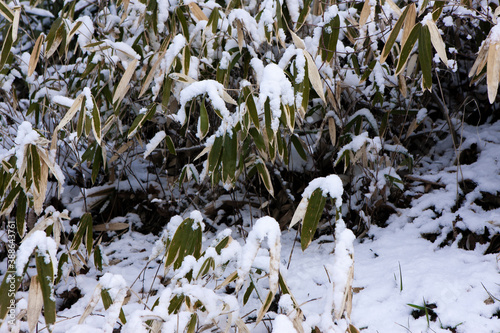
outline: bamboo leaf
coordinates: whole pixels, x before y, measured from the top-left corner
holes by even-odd
[[[2,70],[7,61],[10,54],[11,48],[13,43],[11,30],[12,32],[12,26],[10,26],[8,30],[7,35],[3,43],[2,48],[0,55],[0,71]]]
[[[273,196],[274,196],[274,191],[270,175],[268,170],[264,163],[261,161],[255,163],[260,177],[269,193]]]
[[[12,26],[12,39],[14,43],[17,39],[19,24],[20,17],[21,11],[21,7],[19,6],[17,6],[13,8],[14,12],[14,16]]]
[[[198,21],[208,21],[208,18],[201,9],[198,5],[197,3],[192,2],[188,4],[188,5],[191,12],[195,17]]]
[[[129,88],[129,83],[134,73],[138,63],[138,59],[134,59],[133,61],[129,63],[115,91],[113,98],[113,104],[122,99],[125,95]]]
[[[398,62],[396,70],[396,75],[400,73],[405,67],[405,65],[417,40],[420,35],[420,31],[422,27],[421,23],[417,23],[413,28],[406,42],[403,46]]]
[[[363,5],[359,20],[359,27],[360,27],[364,26],[371,12],[370,0],[365,0],[364,5]]]
[[[411,32],[411,31],[415,25],[416,17],[416,7],[414,3],[411,3],[408,7],[408,12],[405,19],[403,33],[402,37],[401,46],[405,44],[407,39]]]
[[[198,321],[196,312],[192,314],[187,326],[187,333],[194,333],[196,329],[196,325]]]
[[[209,128],[209,122],[208,115],[205,104],[205,100],[203,97],[202,100],[200,104],[200,116],[198,122],[199,120],[199,130],[198,135],[200,139],[204,138],[208,132]]]
[[[337,145],[336,144],[336,125],[334,120],[331,116],[328,120],[329,133],[332,145],[333,146]]]
[[[236,163],[238,152],[237,133],[234,132],[230,133],[226,133],[224,140],[224,145],[222,153],[222,161],[223,179],[224,183],[225,181],[234,179],[235,175],[236,167]]]
[[[307,156],[305,148],[304,149],[305,143],[295,134],[294,133],[291,137],[291,141],[293,145],[297,151],[299,155],[302,159],[306,161],[307,160]]]
[[[422,88],[428,90],[432,90],[432,58],[431,39],[429,30],[427,26],[423,26],[420,30],[420,36],[418,48],[419,50],[419,60],[421,68],[422,74]]]
[[[491,43],[488,50],[487,69],[487,78],[488,98],[490,103],[492,104],[495,102],[497,94],[499,82],[500,66],[500,52],[498,52],[498,48],[500,45],[500,43]]]
[[[45,36],[43,33],[38,37],[30,57],[28,69],[28,76],[31,76],[35,70],[39,60],[42,45],[45,40]]]
[[[27,198],[24,192],[25,191],[21,191],[17,202],[16,215],[16,224],[18,233],[22,239],[23,236],[24,238],[25,228],[25,220],[27,204]]]
[[[264,303],[259,311],[256,321],[256,326],[262,320],[264,316],[267,312],[274,298],[274,292],[270,291],[269,291],[267,295],[266,299]]]
[[[429,30],[430,34],[431,41],[433,46],[436,50],[439,56],[445,65],[448,67],[448,59],[446,54],[445,45],[436,25],[434,21],[430,20],[426,20],[426,24]]]
[[[327,199],[323,195],[322,190],[319,188],[314,190],[309,199],[302,225],[301,238],[301,247],[303,251],[308,247],[312,240],[316,231],[318,223],[321,217]]]
[[[98,144],[101,145],[101,120],[100,113],[98,109],[97,104],[94,97],[92,96],[93,105],[92,116],[92,128],[94,136]]]
[[[389,36],[387,40],[381,53],[380,59],[380,63],[383,64],[390,53],[391,50],[397,38],[405,20],[410,6],[407,6],[399,18]]]
[[[41,287],[39,281],[38,276],[32,276],[29,289],[28,299],[27,316],[28,322],[29,332],[34,332],[43,307],[43,296]]]
[[[14,13],[12,10],[4,1],[0,0],[0,13],[11,23],[13,22],[14,18]]]
[[[53,264],[51,259],[47,260],[50,256],[48,252],[42,253],[38,249],[35,255],[37,271],[38,275],[37,275],[43,298],[44,312],[45,321],[48,327],[55,323],[56,317],[56,306],[54,294],[54,289],[53,281],[54,277]]]
[[[222,152],[223,138],[222,136],[218,136],[220,137],[216,137],[209,154],[208,160],[209,164],[208,162],[209,171],[213,173],[215,170],[219,162],[221,153]]]
[[[311,56],[308,51],[304,50],[303,51],[304,55],[306,58],[307,65],[308,71],[308,76],[310,81],[313,88],[316,92],[323,102],[325,104],[326,104],[326,100],[324,95],[322,81],[317,67]]]

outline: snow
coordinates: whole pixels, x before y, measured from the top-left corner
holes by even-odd
[[[260,110],[263,114],[266,101],[268,98],[271,111],[272,120],[271,121],[271,127],[273,131],[277,131],[279,126],[279,119],[281,116],[281,105],[294,105],[294,96],[292,86],[290,82],[284,73],[282,68],[275,64],[269,64],[263,68],[261,62],[254,58],[251,62],[252,67],[255,69],[260,86],[259,91],[260,92],[258,101]]]
[[[277,315],[273,323],[274,323],[272,332],[275,333],[295,333],[297,332],[294,327],[293,324],[290,319],[286,316],[282,314],[278,315]]]
[[[155,135],[146,146],[146,148],[143,156],[145,158],[153,152],[153,151],[161,142],[166,136],[166,135],[165,131],[160,131],[155,134]]]
[[[16,138],[15,139],[15,155],[17,159],[16,164],[18,170],[22,169],[24,162],[24,156],[26,152],[26,146],[30,144],[36,145],[37,140],[40,138],[40,134],[32,128],[31,122],[24,121],[19,125]]]
[[[22,276],[25,268],[28,263],[33,252],[36,248],[38,254],[43,256],[46,264],[52,262],[53,266],[53,271],[57,273],[57,262],[58,262],[56,258],[57,246],[55,242],[51,237],[47,237],[45,231],[38,230],[33,233],[21,243],[16,254],[16,273],[18,276]]]

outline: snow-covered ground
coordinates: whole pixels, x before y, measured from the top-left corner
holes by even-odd
[[[499,234],[500,226],[500,208],[483,208],[478,204],[485,192],[497,195],[500,188],[500,123],[478,127],[465,126],[463,133],[464,141],[462,149],[477,147],[477,160],[467,165],[455,166],[455,154],[448,139],[435,146],[432,160],[423,160],[414,177],[425,181],[413,184],[406,194],[414,198],[409,208],[399,210],[388,219],[385,229],[372,225],[367,235],[354,243],[354,277],[351,322],[363,332],[500,332],[500,258],[498,253],[483,254],[490,244],[463,238],[466,230],[481,235],[486,231],[491,235]],[[99,332],[109,328],[109,309],[105,311],[101,300],[86,319],[79,322],[99,283],[113,291],[116,299],[119,290],[132,290],[123,310],[127,319],[144,310],[146,305],[152,306],[155,301],[170,285],[164,281],[172,277],[172,272],[163,277],[163,263],[159,260],[148,261],[159,236],[129,231],[102,245],[106,259],[105,276],[91,265],[88,273],[68,278],[56,288],[58,295],[77,286],[83,296],[69,308],[58,312],[58,319],[53,332]],[[282,232],[280,269],[283,276],[304,314],[304,328],[314,327],[320,322],[333,277],[329,275],[333,262],[334,236],[323,236],[313,241],[307,250],[302,253],[295,229]],[[247,325],[253,332],[290,332],[291,323],[283,316],[277,315],[273,327],[267,320],[256,326],[250,321]],[[245,321],[255,316],[260,302],[255,292],[246,305],[238,311]],[[463,178],[475,182],[456,207],[457,193],[463,194],[459,183]],[[28,292],[18,292],[18,312],[26,308]],[[255,262],[269,265],[269,251],[261,250]],[[285,313],[288,297],[283,297],[278,304],[278,313]],[[215,234],[204,234],[203,245],[210,244]],[[137,326],[130,323],[123,327],[123,331],[137,330]],[[250,231],[250,212],[243,218]],[[425,187],[425,182],[442,185],[430,189]],[[19,328],[27,331],[27,323],[21,321]],[[233,232],[232,236],[243,246],[244,242]],[[425,303],[428,307],[427,314],[421,308]],[[7,332],[7,326],[2,325],[0,332]],[[220,284],[227,273],[218,281],[208,282]],[[230,273],[236,267],[228,267],[226,272]],[[432,235],[425,239],[421,234]],[[5,260],[0,266],[5,267]]]

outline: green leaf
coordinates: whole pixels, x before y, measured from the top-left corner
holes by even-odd
[[[273,137],[274,137],[274,132],[271,126],[272,120],[272,116],[270,106],[270,102],[269,98],[267,98],[264,104],[265,124],[266,131],[269,142],[271,142]]]
[[[237,133],[226,133],[224,140],[224,147],[222,153],[223,180],[224,182],[229,179],[234,179],[235,175],[236,167],[238,143],[237,142]]]
[[[318,223],[321,217],[327,199],[323,195],[322,190],[319,188],[314,190],[309,199],[308,204],[302,225],[301,236],[301,247],[303,251],[308,247],[312,240],[316,231]]]
[[[205,100],[202,96],[202,100],[200,104],[200,111],[199,126],[201,135],[200,139],[204,138],[208,132],[209,128],[209,122],[208,115],[205,104]]]
[[[432,89],[432,47],[430,33],[427,24],[420,29],[420,36],[418,48],[419,50],[419,60],[422,72],[422,85],[423,89],[430,90]]]
[[[11,30],[12,30],[12,26],[10,26],[7,32],[7,36],[5,37],[0,55],[0,71],[2,70],[7,61],[10,54],[11,49],[13,42]]]
[[[2,207],[1,213],[4,213],[9,210],[13,206],[14,202],[14,201],[18,196],[21,191],[22,190],[21,185],[18,185],[12,189],[7,196],[4,201]]]
[[[0,0],[0,12],[9,22],[13,22],[14,18],[14,14],[11,8],[4,2]]]
[[[197,279],[207,274],[210,270],[215,268],[215,262],[213,258],[212,257],[208,257],[203,263],[200,269],[196,278]]]
[[[441,14],[442,13],[445,2],[446,1],[435,1],[433,6],[432,13],[432,17],[434,21],[437,21]]]
[[[41,287],[43,299],[44,307],[44,315],[46,323],[49,326],[55,323],[56,317],[56,306],[54,294],[54,287],[53,282],[54,276],[52,259],[47,262],[46,258],[50,258],[48,251],[42,254],[37,248],[35,256],[38,278]]]
[[[327,62],[331,62],[335,53],[339,35],[340,29],[340,19],[337,14],[328,24],[326,24],[323,28],[321,37],[323,40],[321,45],[325,48],[321,50],[322,56],[322,60]]]
[[[261,134],[256,128],[253,127],[249,129],[249,132],[253,139],[258,149],[264,153],[265,153],[266,149],[265,143],[264,139]]]
[[[11,303],[11,300],[15,300],[16,293],[21,283],[22,279],[20,276],[16,276],[15,267],[11,268],[9,266],[8,270],[8,274],[5,274],[2,282],[0,286],[0,295],[3,295],[0,298],[0,320],[4,319],[9,311],[9,307]],[[11,283],[11,279],[15,279],[13,283]]]
[[[180,224],[175,233],[170,244],[166,257],[165,264],[166,267],[173,265],[174,269],[180,268],[184,259],[188,255],[192,255],[197,259],[201,256],[202,236],[202,231],[200,226],[191,218],[187,218]]]
[[[245,87],[244,89],[245,99],[246,105],[253,123],[258,129],[260,126],[259,117],[257,111],[257,110],[253,96],[250,91],[250,87]]]
[[[197,314],[195,313],[194,312],[191,316],[191,317],[187,326],[187,333],[194,333],[196,329],[196,325],[198,320],[197,319]]]
[[[246,305],[252,292],[255,288],[255,286],[253,282],[250,282],[250,283],[247,289],[244,294],[243,301],[243,305]]]
[[[222,249],[226,248],[229,243],[230,237],[231,236],[228,236],[224,238],[215,246],[216,253],[220,255],[222,250]]]
[[[169,151],[172,155],[176,155],[176,152],[175,147],[171,138],[169,135],[167,135],[164,140],[165,140],[165,142]]]
[[[64,263],[67,263],[69,259],[68,253],[64,252],[63,252],[59,260],[58,264],[57,275],[54,284],[57,285],[60,281],[62,277],[63,272],[62,270]]]
[[[106,310],[112,305],[113,301],[108,291],[108,289],[103,289],[105,288],[101,289],[101,296],[102,300],[105,310]]]
[[[398,62],[396,70],[396,75],[400,73],[405,67],[407,61],[420,34],[420,31],[422,27],[421,23],[417,23],[413,28],[408,37],[402,49]]]
[[[383,64],[388,56],[394,44],[406,18],[410,5],[407,5],[401,16],[399,18],[389,36],[386,42],[382,51],[380,59],[380,63]]]
[[[180,310],[181,306],[184,301],[185,297],[183,294],[178,294],[171,299],[170,302],[168,309],[168,313],[170,314],[174,313],[175,314]]]
[[[189,41],[189,31],[186,19],[184,15],[184,13],[181,6],[178,6],[176,10],[176,15],[178,19],[181,24],[183,34],[187,41]]]
[[[299,155],[303,160],[307,160],[307,155],[305,149],[304,151],[304,147],[305,143],[295,134],[294,133],[291,137],[291,141],[293,145],[297,151]]]
[[[72,250],[77,250],[81,244],[83,240],[83,238],[85,234],[89,229],[88,224],[92,225],[92,217],[90,213],[85,213],[80,219],[80,221],[77,232],[74,237],[72,242],[71,249]],[[92,230],[92,226],[90,226],[90,230]],[[86,239],[87,241],[88,239],[88,235]]]
[[[25,226],[25,219],[27,204],[27,198],[24,192],[25,191],[21,191],[18,198],[16,212],[16,223],[18,234],[22,237],[24,236]]]
[[[222,149],[223,141],[224,140],[223,136],[220,136],[215,138],[214,142],[209,154],[208,161],[209,170],[210,172],[214,173],[220,159]]]

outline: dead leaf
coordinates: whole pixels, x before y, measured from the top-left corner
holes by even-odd
[[[365,24],[371,12],[370,0],[365,0],[360,16],[359,23],[359,27],[363,27]]]
[[[113,98],[113,103],[116,103],[117,101],[122,99],[125,95],[129,88],[129,83],[134,73],[138,63],[138,59],[135,59],[131,62],[130,62],[121,79],[115,91]]]
[[[192,2],[188,4],[188,5],[192,14],[193,14],[198,21],[204,21],[202,20],[208,21],[208,19],[207,17],[198,5],[197,3],[193,2]]]
[[[305,58],[306,56],[307,63],[309,80],[310,80],[312,86],[325,105],[326,105],[326,100],[324,94],[323,87],[320,75],[317,67],[314,61],[308,51],[304,50],[303,51]]]
[[[29,332],[34,332],[39,318],[41,314],[43,303],[43,297],[41,288],[40,283],[37,276],[32,276],[29,289],[28,299],[28,303],[27,312]]]
[[[28,69],[28,77],[31,76],[36,68],[40,55],[41,47],[45,39],[45,35],[41,33],[36,42],[30,57]]]
[[[445,45],[434,21],[432,20],[427,20],[426,23],[429,29],[432,44],[436,50],[439,56],[445,65],[448,67],[448,59],[446,54]]]
[[[487,80],[488,98],[490,103],[493,104],[496,98],[499,83],[500,69],[500,57],[499,59],[500,54],[498,51],[498,46],[500,46],[500,43],[491,43],[489,47],[488,53],[487,66]]]

